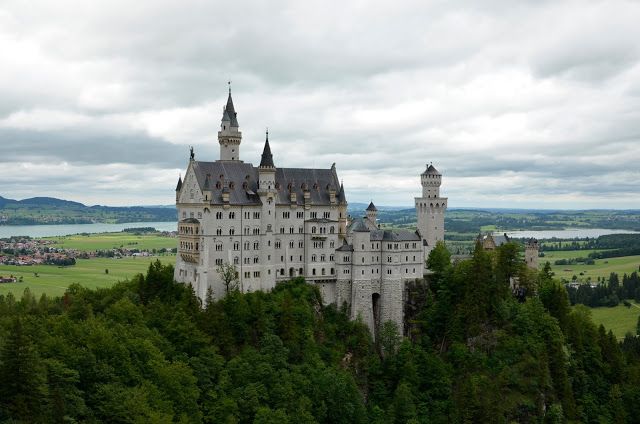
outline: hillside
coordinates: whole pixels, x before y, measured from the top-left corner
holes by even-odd
[[[592,322],[588,308],[569,306],[565,289],[547,273],[531,274],[515,267],[515,249],[499,248],[496,258],[479,249],[470,260],[452,265],[443,246],[431,258],[434,272],[429,285],[418,282],[410,287],[410,307],[406,322],[409,337],[401,338],[395,325],[383,322],[375,342],[362,322],[352,321],[339,307],[322,305],[319,289],[299,279],[281,284],[270,292],[232,293],[220,301],[208,301],[203,308],[190,287],[173,283],[173,267],[153,263],[146,274],[106,289],[89,289],[74,283],[62,297],[36,297],[27,289],[20,300],[11,295],[0,296],[0,382],[0,422],[118,422],[313,423],[446,423],[471,422],[520,423],[636,422],[640,412],[640,337],[628,333],[622,342]],[[507,282],[514,271],[529,288],[519,299],[513,298]]]
[[[0,225],[23,225],[58,224],[112,223],[166,221],[174,221],[176,217],[175,208],[162,206],[146,207],[142,206],[122,207],[114,207],[98,205],[90,206],[77,202],[48,197],[36,197],[20,200],[9,199],[0,196]]]

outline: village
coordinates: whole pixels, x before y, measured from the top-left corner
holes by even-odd
[[[102,249],[88,250],[84,249],[70,248],[59,246],[57,240],[20,236],[0,239],[0,265],[8,265],[22,267],[40,265],[48,265],[60,267],[66,267],[76,265],[76,259],[110,258],[145,257],[175,253],[175,249],[167,248],[147,248],[137,247],[134,242],[129,246],[124,246]],[[0,274],[0,283],[10,283],[19,282],[19,278],[13,276]],[[164,236],[172,237],[172,233],[168,233]]]

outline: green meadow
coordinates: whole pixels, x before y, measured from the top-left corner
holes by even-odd
[[[635,334],[640,313],[640,305],[632,301],[629,301],[633,304],[629,307],[624,306],[622,303],[615,307],[605,307],[591,308],[593,321],[598,325],[602,324],[607,330],[612,330],[616,337],[622,338],[629,332]]]
[[[545,258],[538,258],[541,269],[547,261],[550,262],[552,270],[559,279],[563,278],[571,282],[573,275],[578,276],[579,280],[586,281],[587,277],[591,277],[591,281],[597,281],[598,277],[603,277],[608,278],[612,272],[618,273],[621,278],[624,273],[629,274],[640,269],[640,255],[601,259],[596,259],[594,265],[587,265],[582,263],[569,265],[554,265],[554,261],[560,259],[567,259],[581,257],[586,257],[595,250],[576,250],[578,251],[545,252]]]
[[[54,240],[56,247],[75,249],[83,251],[105,250],[114,248],[143,249],[151,250],[164,248],[171,249],[177,247],[177,241],[175,238],[163,236],[155,233],[147,234],[136,234],[124,232],[118,232],[114,233],[88,234],[84,235],[80,234],[67,236],[49,237],[44,239]]]
[[[63,295],[67,287],[73,283],[78,283],[88,288],[108,287],[119,281],[131,278],[138,273],[145,273],[150,263],[158,259],[165,264],[172,264],[176,261],[174,255],[159,257],[142,257],[117,259],[111,258],[78,259],[75,266],[63,267],[48,265],[22,266],[0,265],[0,275],[7,276],[11,275],[23,278],[23,282],[0,284],[0,294],[6,295],[10,292],[19,298],[27,286],[37,297],[44,293],[53,296]]]

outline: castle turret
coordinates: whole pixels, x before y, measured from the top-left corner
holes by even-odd
[[[180,192],[183,184],[182,179],[180,174],[175,191],[176,193],[176,202],[180,201],[179,200]]]
[[[220,147],[220,161],[240,161],[240,145],[242,136],[239,130],[239,125],[237,119],[237,113],[234,107],[230,88],[229,91],[227,103],[223,110],[223,113],[220,130],[218,133],[218,139]]]
[[[346,238],[346,230],[348,222],[347,203],[343,183],[341,183],[339,191],[337,195],[337,200],[339,205],[338,209],[339,213],[338,223],[339,231],[339,236],[342,240]]]
[[[276,214],[275,210],[277,189],[276,191],[275,178],[276,171],[269,143],[268,134],[267,130],[265,143],[258,171],[259,176],[258,191],[262,205],[261,216],[261,243],[262,263],[265,264],[266,274],[261,279],[261,285],[263,289],[269,290],[275,287],[276,268],[272,259],[274,252],[274,245],[275,241],[274,237],[275,221]]]
[[[370,203],[366,210],[366,216],[373,228],[377,228],[377,209],[373,203],[374,202],[370,202]]]
[[[418,231],[426,244],[425,253],[425,260],[438,241],[444,241],[444,216],[447,206],[447,198],[440,197],[440,188],[442,176],[432,164],[428,164],[426,169],[421,175],[422,197],[415,198]]]
[[[525,247],[525,261],[527,266],[535,270],[539,269],[538,268],[538,264],[539,246],[537,239],[532,238],[527,241]]]

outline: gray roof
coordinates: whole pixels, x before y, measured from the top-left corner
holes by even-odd
[[[427,168],[423,174],[441,175],[437,169],[431,164],[429,164]]]
[[[230,121],[230,127],[239,127],[237,119],[237,114],[235,111],[230,90],[229,93],[227,103],[224,109],[223,114],[222,121]]]
[[[179,176],[179,179],[176,187],[176,191],[180,191],[183,183],[182,182],[181,176]]]
[[[337,198],[338,203],[342,204],[346,204],[347,203],[343,184],[341,183],[340,185],[340,189],[338,193]]]
[[[357,218],[352,221],[347,230],[349,232],[370,232],[370,230],[364,222],[365,221],[361,218]]]
[[[237,161],[219,161],[213,162],[193,161],[192,166],[200,187],[204,187],[208,174],[210,178],[211,204],[222,204],[222,191],[225,187],[229,192],[229,203],[233,205],[257,205],[262,204],[257,194],[258,186],[259,169],[248,163]],[[296,193],[296,204],[304,206],[304,191],[309,190],[311,203],[317,205],[330,205],[330,191],[339,185],[339,182],[335,168],[326,169],[276,168],[275,178],[277,191],[276,198],[276,204],[291,205],[290,192]],[[336,201],[341,204],[346,202],[343,192],[342,196],[336,196]]]
[[[368,211],[377,211],[377,209],[373,203],[374,202],[370,202],[369,206],[365,209]]]
[[[270,148],[268,136],[268,131],[266,134],[266,139],[263,151],[261,158],[260,167],[269,167],[273,168],[274,167],[273,156]]]
[[[371,232],[371,240],[374,241],[420,241],[421,237],[415,232],[400,229],[398,230],[385,230],[379,229]]]
[[[336,249],[338,251],[347,251],[351,252],[354,250],[352,245],[349,244],[345,242],[343,245]]]
[[[492,235],[494,242],[496,246],[500,246],[502,245],[510,242],[510,240],[506,233],[502,235]]]

